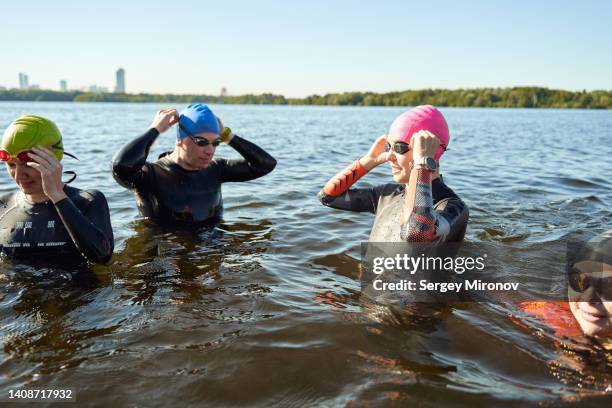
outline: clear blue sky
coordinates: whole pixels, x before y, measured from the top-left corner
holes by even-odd
[[[114,88],[114,71],[119,67],[126,69],[127,92],[194,93],[217,94],[223,85],[232,94],[272,92],[292,96],[348,91],[388,91],[425,88],[496,87],[531,85],[568,89],[612,89],[612,1],[369,1],[216,1],[107,1],[102,2],[58,1],[21,1],[3,3],[0,30],[0,85],[12,88],[18,86],[18,72],[29,73],[30,81],[44,88],[58,89],[60,79],[67,79],[70,89],[93,84]]]

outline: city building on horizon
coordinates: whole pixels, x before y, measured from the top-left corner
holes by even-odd
[[[222,87],[220,91],[220,95],[218,96],[222,97],[226,97],[228,94],[227,88],[226,87]]]
[[[108,93],[108,89],[107,87],[99,86],[94,84],[87,87],[82,88],[82,90],[92,93]]]
[[[116,72],[116,82],[115,93],[124,93],[126,92],[125,83],[125,71],[123,68],[119,68]]]
[[[65,80],[60,80],[60,91],[62,92],[66,92],[68,91],[67,86],[67,81]]]
[[[29,79],[27,74],[20,72],[19,75],[19,89],[28,89],[29,87]]]

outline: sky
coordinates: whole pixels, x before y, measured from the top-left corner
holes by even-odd
[[[612,1],[521,0],[511,1],[352,1],[336,0],[299,2],[295,1],[114,1],[29,1],[3,3],[0,31],[0,87],[18,87],[18,72],[28,73],[30,83],[49,89],[59,89],[59,80],[67,80],[70,90],[92,85],[114,88],[116,69],[125,68],[127,92],[217,94],[225,86],[230,95],[268,92],[293,97],[339,92],[362,91],[386,92],[410,89],[534,86],[573,90],[612,89]]]

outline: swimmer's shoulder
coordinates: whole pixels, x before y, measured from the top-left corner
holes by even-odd
[[[89,206],[93,203],[107,203],[106,197],[100,190],[92,189],[82,190],[75,187],[69,186],[64,187],[64,191],[69,198],[73,201],[78,208],[83,209]]]
[[[12,192],[8,192],[0,194],[0,212],[4,209],[9,207],[11,203],[15,201],[16,197],[19,192],[18,191],[14,191]]]

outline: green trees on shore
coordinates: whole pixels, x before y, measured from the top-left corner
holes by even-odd
[[[410,90],[380,94],[369,92],[352,92],[310,96],[303,98],[286,98],[281,95],[270,94],[230,96],[159,94],[135,94],[91,93],[78,91],[62,92],[47,90],[0,90],[0,101],[64,101],[87,102],[146,102],[169,103],[189,103],[193,102],[237,104],[296,105],[376,106],[413,106],[423,104],[452,107],[502,107],[525,108],[570,108],[593,109],[612,109],[612,91],[601,90],[576,92],[536,87],[515,87],[511,88],[483,88],[450,90],[446,89],[434,89]]]

